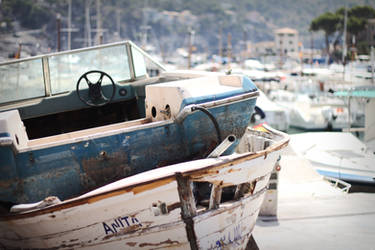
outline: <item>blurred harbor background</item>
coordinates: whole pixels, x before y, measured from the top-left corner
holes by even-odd
[[[251,125],[255,127],[264,123],[291,135],[291,147],[288,154],[281,159],[281,170],[277,187],[279,202],[278,210],[272,217],[260,217],[254,231],[254,237],[261,249],[373,249],[374,220],[375,160],[375,0],[302,0],[298,1],[288,0],[160,0],[156,1],[142,0],[0,0],[0,62],[126,40],[130,39],[171,70],[219,71],[228,74],[244,74],[251,78],[261,91]],[[16,77],[16,69],[0,73],[0,78]],[[74,66],[74,57],[66,57],[67,62]]]

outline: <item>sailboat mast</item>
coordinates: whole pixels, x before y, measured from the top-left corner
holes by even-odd
[[[85,40],[85,45],[88,47],[92,45],[91,36],[91,32],[90,15],[90,10],[91,0],[85,0],[85,30],[86,30],[85,34],[86,42]]]
[[[96,3],[97,21],[97,44],[102,44],[103,36],[102,31],[102,27],[101,10],[101,0],[97,0]]]
[[[345,4],[345,10],[344,23],[343,40],[342,38],[343,42],[343,50],[342,55],[343,71],[343,76],[345,79],[345,59],[347,52],[346,42],[347,30],[347,8]]]

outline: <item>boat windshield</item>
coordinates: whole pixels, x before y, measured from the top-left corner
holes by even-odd
[[[131,79],[128,58],[125,46],[114,46],[116,47],[101,48],[103,49],[85,51],[74,54],[68,54],[52,56],[49,59],[50,73],[51,89],[52,95],[76,89],[76,82],[81,75],[91,70],[98,70],[103,71],[110,75],[116,82]],[[107,81],[101,84],[111,84]],[[108,78],[104,78],[104,80],[109,80]]]
[[[3,103],[24,99],[28,99],[37,97],[41,97],[45,95],[45,90],[43,72],[42,59],[38,59],[30,60],[22,62],[3,65],[0,66],[0,102]]]
[[[147,67],[146,62],[152,61],[159,69],[163,70],[163,67],[151,58],[130,41],[119,43],[69,51],[7,62],[0,64],[0,104],[19,101],[34,98],[51,96],[76,90],[77,80],[85,73],[92,70],[98,70],[103,71],[110,75],[114,81],[119,83],[147,76]],[[108,78],[107,81],[102,83],[104,85],[110,83]]]

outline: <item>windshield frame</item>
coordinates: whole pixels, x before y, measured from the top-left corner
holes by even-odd
[[[25,101],[35,99],[42,99],[48,97],[64,94],[64,93],[73,91],[76,89],[72,89],[69,91],[54,93],[52,92],[51,77],[51,70],[50,68],[51,64],[49,60],[50,58],[63,56],[66,55],[73,55],[85,52],[107,48],[113,48],[119,46],[124,46],[125,48],[129,70],[129,79],[124,79],[117,82],[121,84],[134,81],[147,77],[147,74],[142,76],[136,76],[136,72],[133,57],[133,49],[135,49],[142,55],[153,63],[161,72],[166,70],[164,66],[155,60],[148,54],[140,48],[130,41],[123,41],[119,42],[113,43],[78,49],[67,51],[58,52],[42,55],[26,58],[9,61],[0,63],[0,68],[6,66],[20,64],[29,62],[34,61],[41,60],[42,71],[43,77],[44,92],[44,96],[37,95],[37,96],[22,98],[4,102],[0,99],[0,104],[1,106]]]

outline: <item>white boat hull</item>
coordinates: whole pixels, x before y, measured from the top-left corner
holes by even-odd
[[[276,143],[264,137],[250,136],[247,144],[241,144],[240,148],[246,149],[247,153],[234,154],[217,158],[206,159],[182,163],[153,170],[120,180],[76,198],[47,207],[0,217],[0,245],[9,248],[31,248],[46,249],[50,248],[67,249],[77,248],[98,249],[160,249],[164,248],[177,249],[214,249],[218,248],[245,249],[254,226],[268,185],[270,175],[280,154],[280,150],[286,146],[289,139],[284,139]],[[195,203],[192,189],[193,183],[210,182],[213,186],[209,206],[205,207]],[[239,196],[224,201],[220,200],[222,188],[242,185],[248,187],[247,191],[239,192]],[[272,144],[264,151],[266,144]],[[253,149],[255,153],[248,152]]]
[[[295,151],[308,159],[317,172],[322,175],[339,179],[350,182],[358,182],[371,184],[375,184],[375,169],[374,167],[375,157],[373,153],[366,150],[365,144],[360,141],[350,133],[338,132],[322,132],[318,133],[309,133],[294,135],[292,139],[293,141],[292,146]]]

